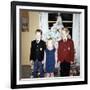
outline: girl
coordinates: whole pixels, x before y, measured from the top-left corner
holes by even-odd
[[[56,62],[55,57],[55,50],[52,38],[48,39],[46,48],[45,53],[46,60],[45,63],[46,76],[49,77],[54,77],[55,63]]]

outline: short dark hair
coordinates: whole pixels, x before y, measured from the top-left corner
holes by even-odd
[[[40,29],[36,29],[35,33],[40,32],[42,36],[42,30]]]

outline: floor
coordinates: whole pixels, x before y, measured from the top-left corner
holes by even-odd
[[[21,69],[20,76],[22,78],[31,78],[32,76],[32,70],[30,66],[28,65],[22,65],[20,71]],[[80,74],[80,66],[72,65],[70,71],[70,76],[79,76]],[[60,74],[58,69],[56,67],[55,73],[54,71],[55,77],[60,77]]]

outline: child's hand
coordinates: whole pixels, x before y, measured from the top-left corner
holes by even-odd
[[[70,64],[74,64],[75,63],[71,61]]]
[[[60,61],[57,62],[57,66],[59,69],[60,65]]]
[[[58,66],[56,62],[55,64],[55,68],[58,68]]]
[[[30,62],[31,70],[33,70],[34,66],[34,61],[32,59]]]
[[[60,61],[56,62],[60,65],[61,62]]]
[[[56,62],[55,64],[55,68],[59,68],[60,67],[60,63]]]
[[[32,59],[30,62],[30,66],[32,66],[34,63]]]
[[[43,59],[42,64],[44,64],[44,60]]]

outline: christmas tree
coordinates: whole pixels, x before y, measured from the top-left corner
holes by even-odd
[[[58,13],[57,20],[53,25],[49,31],[48,29],[47,39],[50,38],[52,38],[55,42],[60,40],[60,30],[64,27],[62,23],[62,19],[60,15],[60,13]]]

